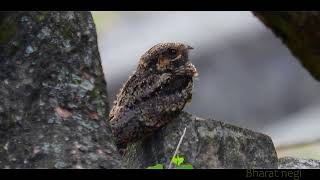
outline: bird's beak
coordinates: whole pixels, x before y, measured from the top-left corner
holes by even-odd
[[[187,44],[186,49],[190,50],[194,49],[194,48],[188,45]]]

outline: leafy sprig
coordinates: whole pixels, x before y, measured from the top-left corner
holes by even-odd
[[[175,166],[175,169],[193,169],[193,166],[190,164],[183,164],[185,160],[186,159],[182,156],[177,155],[178,152],[181,144],[186,132],[186,128],[185,128],[181,137],[178,143],[177,147],[171,160],[169,165],[168,169],[172,169],[172,164],[176,165]],[[164,169],[164,165],[162,164],[156,164],[156,165],[148,167],[146,168],[149,169]]]

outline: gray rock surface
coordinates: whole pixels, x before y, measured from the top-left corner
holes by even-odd
[[[106,86],[99,56],[95,26],[90,12],[0,12],[0,168],[121,168],[121,160],[112,139],[110,129],[105,120],[109,112]]]
[[[126,153],[124,159],[129,168],[143,168],[154,165],[158,163],[163,163],[167,167],[185,127],[187,128],[186,133],[178,153],[186,158],[186,163],[192,164],[196,168],[277,168],[277,155],[272,141],[269,136],[249,130],[234,126],[210,119],[202,119],[183,112],[179,117],[160,130],[152,136],[133,144],[129,145]]]
[[[279,169],[320,169],[320,160],[306,159],[297,158],[291,157],[282,157],[284,158],[279,158],[279,163],[278,161]]]

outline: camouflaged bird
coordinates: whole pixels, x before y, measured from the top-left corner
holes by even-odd
[[[118,148],[124,148],[130,143],[146,137],[178,116],[186,104],[191,101],[192,95],[193,79],[197,74],[197,70],[188,58],[188,52],[193,47],[179,43],[161,43],[154,46],[141,57],[137,68],[133,75],[128,79],[121,89],[119,93],[112,109],[109,115],[109,120],[111,127],[112,133],[115,139]]]

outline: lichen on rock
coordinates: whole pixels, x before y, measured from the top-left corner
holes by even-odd
[[[109,127],[105,120],[109,111],[106,87],[98,50],[95,26],[90,12],[31,12],[1,12],[0,27],[1,31],[0,40],[0,97],[1,101],[0,110],[0,147],[6,146],[0,149],[0,168],[122,168],[121,160],[113,143]]]

